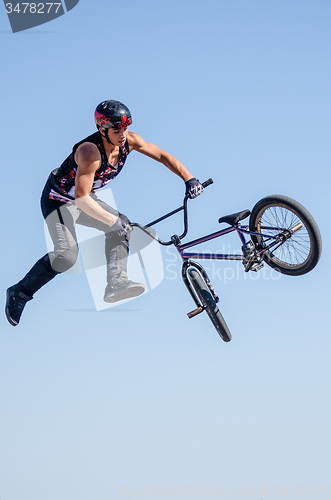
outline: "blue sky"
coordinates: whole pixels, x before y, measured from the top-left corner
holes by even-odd
[[[201,197],[190,202],[190,238],[217,230],[220,215],[252,207],[261,197],[278,192],[300,201],[315,217],[323,237],[323,258],[311,274],[296,278],[278,276],[265,267],[258,275],[246,275],[237,263],[206,265],[221,299],[221,309],[234,337],[228,345],[221,341],[204,314],[188,321],[186,313],[194,307],[180,278],[180,263],[173,250],[162,250],[164,279],[154,290],[135,300],[97,313],[85,273],[67,273],[47,285],[27,306],[21,324],[14,329],[1,317],[1,439],[0,496],[1,500],[110,499],[148,497],[148,489],[156,496],[183,497],[198,498],[223,489],[223,497],[249,497],[255,500],[305,496],[329,498],[330,386],[329,268],[327,258],[330,241],[327,225],[330,176],[330,5],[329,1],[239,0],[122,1],[82,0],[71,12],[48,24],[13,35],[4,8],[0,9],[1,77],[2,196],[3,230],[1,282],[3,291],[22,277],[46,249],[39,197],[50,171],[61,163],[75,143],[94,131],[93,110],[104,98],[125,101],[133,115],[132,130],[179,158],[200,181],[212,177],[214,182]],[[118,208],[133,220],[145,223],[180,205],[184,191],[183,182],[161,165],[133,152],[121,174],[111,185]],[[158,229],[164,239],[182,228],[178,216]],[[240,244],[230,237],[214,244],[236,250]]]

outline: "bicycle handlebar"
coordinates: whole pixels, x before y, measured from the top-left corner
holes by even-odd
[[[185,237],[188,231],[187,203],[190,195],[186,194],[183,201],[183,205],[180,207],[157,219],[144,226],[137,223],[131,223],[132,226],[137,227],[164,246],[168,246],[174,244],[175,244],[176,240],[180,240]],[[182,210],[184,210],[184,230],[181,236],[174,235],[169,242],[165,242],[152,233],[147,229],[157,223],[173,215]],[[203,188],[207,187],[213,183],[213,179],[210,178],[202,183]]]
[[[202,183],[202,185],[204,188],[209,186],[209,185],[213,183],[213,179],[211,178],[209,178],[209,179]]]

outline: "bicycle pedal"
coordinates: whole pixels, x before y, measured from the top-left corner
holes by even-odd
[[[187,314],[187,315],[190,319],[203,312],[204,310],[200,305],[199,307],[192,311],[188,313]]]
[[[262,261],[258,261],[253,259],[248,259],[243,261],[243,264],[245,268],[245,272],[253,271],[257,272],[258,271],[262,268],[264,267],[264,265]]]
[[[262,263],[256,263],[255,265],[254,263],[250,270],[253,271],[257,272],[258,271],[264,267],[264,264]]]

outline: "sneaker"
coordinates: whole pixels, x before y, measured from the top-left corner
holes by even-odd
[[[13,326],[17,326],[20,320],[21,315],[27,301],[32,300],[32,297],[27,296],[26,294],[19,290],[19,289],[15,284],[13,286],[7,289],[6,304],[5,310],[6,316],[9,322]]]
[[[122,286],[116,287],[108,285],[105,292],[104,299],[105,302],[111,303],[126,299],[135,297],[141,295],[145,291],[145,287],[142,283],[138,283],[127,280]]]

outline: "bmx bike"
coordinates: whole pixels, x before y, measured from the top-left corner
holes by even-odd
[[[180,242],[188,233],[188,217],[187,202],[190,196],[186,195],[182,206],[155,220],[144,226],[137,223],[131,223],[140,229],[164,246],[174,245],[179,253],[182,260],[182,278],[197,308],[187,314],[191,319],[205,310],[221,338],[226,342],[230,341],[232,337],[228,327],[217,305],[219,298],[203,266],[192,259],[208,259],[241,261],[246,272],[251,271],[256,272],[260,270],[265,263],[280,273],[292,276],[298,276],[310,272],[318,263],[321,253],[322,245],[320,233],[316,222],[307,210],[298,202],[286,196],[280,195],[273,195],[265,197],[256,203],[251,211],[247,209],[242,211],[221,217],[218,223],[227,223],[226,228],[186,243]],[[237,233],[241,243],[241,253],[235,254],[189,252],[185,250],[194,246],[225,235],[233,232]],[[164,241],[147,229],[182,210],[184,213],[184,232],[179,236],[174,234],[169,241]],[[205,188],[211,184],[214,180],[210,179],[201,184]],[[250,216],[248,225],[242,225],[241,222]]]

